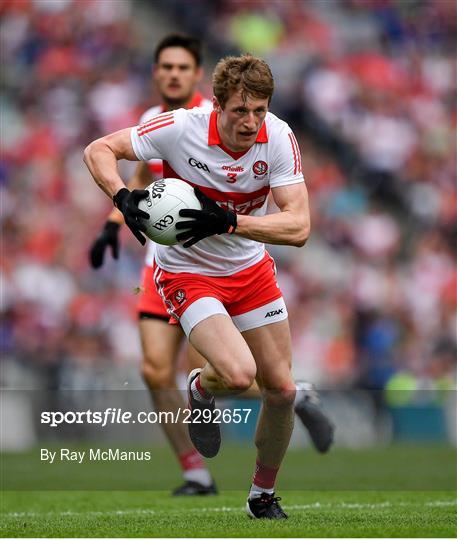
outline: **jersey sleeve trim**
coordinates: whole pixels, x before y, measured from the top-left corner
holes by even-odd
[[[150,132],[172,124],[174,123],[174,115],[173,111],[168,113],[163,113],[140,125],[137,129],[138,134],[140,137],[145,135]]]
[[[133,149],[138,159],[144,161],[148,161],[151,159],[168,159],[168,157],[173,151],[181,135],[185,129],[186,121],[186,109],[180,109],[160,114],[152,118],[146,122],[132,128],[130,134]]]
[[[271,179],[270,182],[270,187],[272,188],[279,187],[287,185],[291,185],[300,183],[304,182],[304,178],[302,174],[299,174],[299,175],[291,177],[275,179]]]
[[[289,132],[288,135],[292,150],[294,163],[294,175],[295,175],[302,172],[301,157],[301,155],[298,143],[293,132]]]
[[[130,136],[132,147],[133,150],[138,160],[142,161],[146,161],[146,158],[142,155],[141,150],[138,144],[138,136],[136,130],[137,130],[137,126],[130,128]]]

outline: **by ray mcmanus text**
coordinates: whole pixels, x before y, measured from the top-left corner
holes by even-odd
[[[81,464],[86,461],[150,461],[152,456],[150,451],[128,451],[117,448],[90,448],[86,450],[72,450],[68,448],[62,448],[57,450],[53,450],[45,448],[40,448],[40,460],[47,463],[52,464],[58,462],[71,462]]]

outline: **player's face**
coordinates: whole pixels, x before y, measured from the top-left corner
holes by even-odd
[[[154,68],[154,72],[153,77],[158,90],[166,104],[175,107],[185,106],[195,92],[196,86],[202,76],[202,69],[197,66],[194,57],[185,49],[181,47],[170,47],[163,49]]]
[[[262,125],[268,110],[268,98],[262,99],[254,98],[249,96],[243,97],[240,90],[231,95],[223,109],[215,99],[214,105],[215,109],[218,114],[218,129],[223,143],[230,149],[234,151],[244,151],[249,149],[255,142],[258,133]]]

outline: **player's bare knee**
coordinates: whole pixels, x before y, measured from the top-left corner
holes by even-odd
[[[273,389],[264,389],[262,393],[263,395],[263,399],[266,405],[272,407],[291,407],[293,406],[296,394],[296,389],[294,385],[285,385],[279,388]]]
[[[255,379],[255,368],[247,367],[242,368],[238,367],[232,367],[228,373],[224,376],[227,386],[231,389],[240,392],[245,391],[250,388],[253,383]]]
[[[168,389],[172,387],[174,382],[173,379],[173,375],[170,369],[166,367],[157,366],[144,359],[141,368],[141,373],[144,380],[147,385],[151,390],[160,389]]]

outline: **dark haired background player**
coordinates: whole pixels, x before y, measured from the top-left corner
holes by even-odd
[[[157,410],[172,411],[186,406],[176,387],[177,358],[183,336],[180,326],[168,324],[169,316],[161,298],[156,291],[152,276],[155,248],[154,242],[148,242],[147,254],[142,280],[142,290],[138,305],[139,327],[143,352],[142,373]],[[190,108],[196,106],[212,108],[212,103],[196,92],[196,87],[202,76],[200,43],[195,38],[179,35],[169,35],[158,44],[155,54],[154,81],[163,103],[146,111],[141,118],[140,123],[147,122],[158,114],[181,107]],[[163,424],[165,433],[181,465],[185,483],[174,491],[174,495],[200,495],[216,493],[214,483],[201,457],[191,444],[186,427],[180,424]],[[299,382],[295,410],[308,430],[317,451],[326,452],[333,441],[333,425],[322,412],[318,404],[317,395],[310,384]],[[113,255],[117,260],[119,253],[118,231],[123,221],[122,213],[115,209],[110,214],[102,232],[91,248],[90,259],[93,267],[98,269],[103,263],[105,250],[110,247]],[[148,162],[140,162],[129,185],[130,189],[143,188],[154,180],[163,176],[162,161],[154,159]],[[189,345],[188,352],[190,367],[202,367],[206,361]],[[260,393],[256,384],[242,397],[258,397]]]

